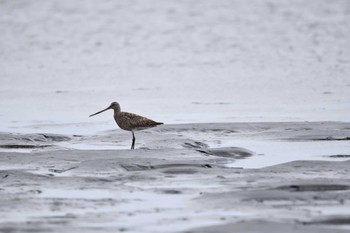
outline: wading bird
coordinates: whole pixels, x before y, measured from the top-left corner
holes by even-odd
[[[135,138],[134,131],[137,131],[149,128],[155,127],[155,126],[163,124],[163,123],[154,121],[145,117],[136,114],[125,112],[121,112],[120,104],[116,102],[112,102],[109,107],[93,114],[88,117],[90,117],[94,116],[110,109],[114,109],[114,118],[118,126],[122,129],[127,131],[131,131],[133,136],[132,141],[131,149],[134,149],[135,143]]]

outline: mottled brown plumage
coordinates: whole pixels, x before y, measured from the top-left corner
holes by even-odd
[[[142,130],[145,129],[157,126],[163,124],[163,123],[154,121],[145,117],[136,114],[125,112],[121,112],[120,104],[116,102],[112,102],[110,106],[105,109],[91,115],[90,116],[90,117],[111,109],[115,110],[114,111],[114,118],[117,124],[120,128],[124,130],[131,131],[132,133],[133,138],[132,142],[131,149],[134,149],[135,141],[134,131]]]

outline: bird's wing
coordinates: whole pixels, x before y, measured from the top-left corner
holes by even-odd
[[[138,129],[142,129],[152,127],[158,125],[159,123],[147,118],[136,114],[124,112],[122,112],[120,116],[120,120],[124,122],[127,126],[129,129],[133,129],[137,130]]]

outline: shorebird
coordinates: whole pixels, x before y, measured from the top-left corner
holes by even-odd
[[[134,131],[137,131],[149,128],[155,127],[155,126],[163,124],[162,122],[157,122],[142,116],[136,114],[125,112],[121,112],[121,108],[118,102],[112,102],[109,107],[93,114],[88,117],[91,117],[101,113],[110,109],[114,109],[114,118],[117,124],[121,129],[132,132],[132,142],[131,149],[134,149],[135,143],[135,138]]]

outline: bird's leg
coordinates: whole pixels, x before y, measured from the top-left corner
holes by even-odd
[[[132,141],[131,149],[134,149],[135,143],[135,138],[133,130],[132,132],[131,130],[133,138]]]

